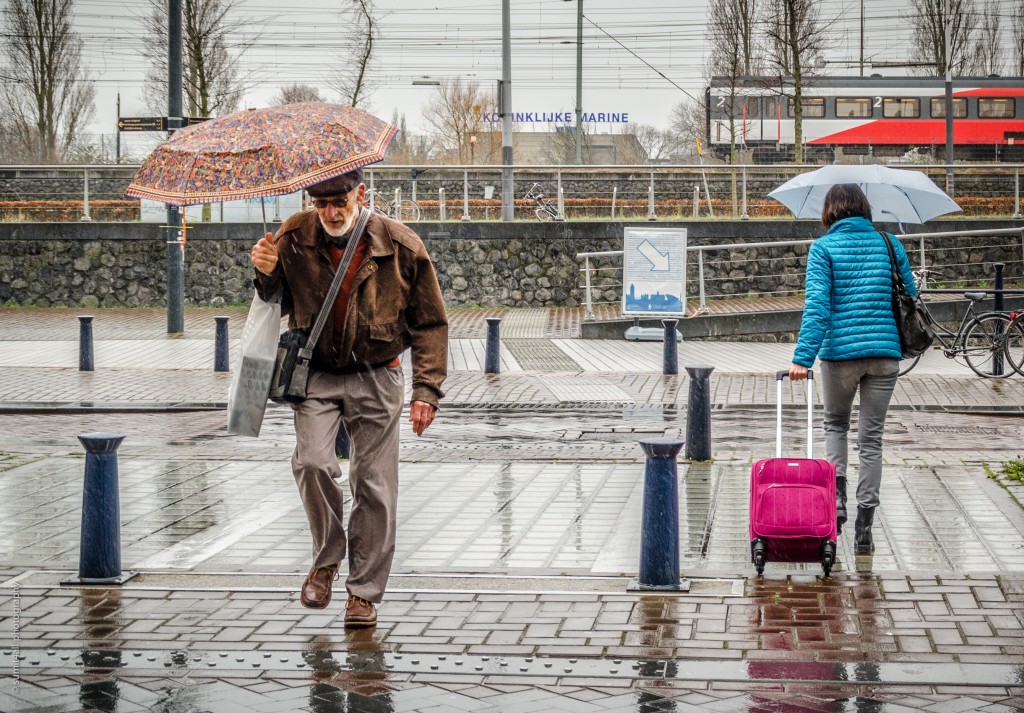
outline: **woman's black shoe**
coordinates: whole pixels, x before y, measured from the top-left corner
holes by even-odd
[[[871,529],[873,523],[874,513],[874,508],[867,508],[862,506],[858,506],[857,517],[855,524],[855,553],[858,555],[868,555],[874,552],[874,547]]]

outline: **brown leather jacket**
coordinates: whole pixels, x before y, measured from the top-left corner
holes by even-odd
[[[312,360],[312,367],[330,371],[361,364],[377,364],[389,361],[411,347],[413,378],[412,400],[438,405],[447,371],[448,324],[442,295],[432,263],[421,239],[410,228],[375,212],[368,221],[364,240],[369,240],[369,248],[354,280],[342,335],[340,353],[334,345],[335,320],[329,319],[315,347]],[[315,210],[294,214],[284,222],[273,238],[280,258],[274,272],[268,276],[257,271],[256,288],[261,298],[268,299],[283,285],[282,310],[289,315],[289,329],[311,329],[334,275],[321,225]]]

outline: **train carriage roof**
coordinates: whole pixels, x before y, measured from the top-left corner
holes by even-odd
[[[819,76],[805,77],[802,83],[804,88],[851,88],[906,89],[910,88],[933,89],[940,89],[944,87],[944,77],[900,76]],[[1024,77],[958,77],[953,80],[954,89],[962,88],[967,86],[981,88],[1017,88],[1024,87]],[[737,87],[770,91],[778,87],[782,78],[788,85],[792,85],[792,78],[776,76],[745,76],[737,77],[736,82]],[[708,88],[712,91],[733,86],[730,77],[717,76],[711,78]]]

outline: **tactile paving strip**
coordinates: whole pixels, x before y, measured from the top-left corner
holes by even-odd
[[[503,344],[515,358],[521,368],[528,371],[570,371],[577,372],[582,371],[582,367],[548,339],[504,339]]]
[[[627,393],[614,384],[597,377],[570,377],[542,376],[538,379],[551,391],[560,402],[570,401],[576,402],[635,404],[635,400]]]
[[[479,656],[436,654],[403,654],[379,652],[279,651],[240,652],[236,651],[86,649],[79,652],[53,649],[25,652],[8,649],[0,652],[0,667],[36,674],[65,669],[84,672],[121,671],[123,676],[138,672],[172,671],[185,672],[190,676],[223,676],[227,671],[258,670],[277,672],[289,669],[323,672],[387,673],[534,677],[554,680],[577,679],[650,679],[661,680],[829,682],[845,684],[894,684],[984,686],[1019,685],[1019,666],[998,664],[963,664],[879,663],[864,667],[863,663],[813,662],[637,659],[521,656]]]

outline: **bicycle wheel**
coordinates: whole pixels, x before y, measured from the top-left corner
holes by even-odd
[[[898,375],[901,376],[905,375],[911,371],[919,362],[922,356],[923,355],[917,355],[919,356],[903,359],[899,363],[899,370]]]
[[[1015,371],[1022,376],[1024,376],[1024,313],[1020,313],[1016,317],[1007,327],[1004,344],[1004,354],[1008,365]]]
[[[1003,378],[1013,373],[1013,368],[1005,363],[1004,342],[1007,327],[1010,321],[1008,315],[1000,313],[987,313],[976,318],[965,328],[958,349],[958,355],[962,355],[971,369],[980,376],[988,378]]]
[[[555,217],[550,213],[543,207],[539,207],[534,210],[536,216],[538,220],[543,222],[552,221]]]

